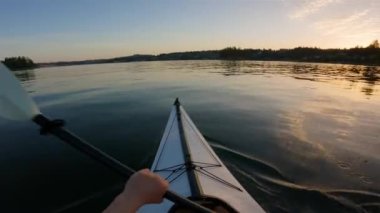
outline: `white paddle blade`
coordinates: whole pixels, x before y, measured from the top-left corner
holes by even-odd
[[[19,81],[9,69],[2,63],[0,63],[0,116],[13,120],[23,120],[32,119],[35,115],[40,114],[39,109],[21,85]]]

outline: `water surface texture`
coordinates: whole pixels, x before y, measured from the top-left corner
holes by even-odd
[[[175,97],[179,97],[190,116],[220,157],[257,201],[269,212],[380,212],[380,88],[379,84],[380,68],[363,66],[277,62],[233,61],[170,61],[166,62],[142,62],[45,68],[30,71],[16,72],[25,87],[46,115],[52,118],[64,118],[67,123],[66,127],[126,164],[136,169],[149,167],[153,159]],[[89,212],[102,210],[122,188],[123,180],[112,172],[53,137],[39,135],[38,127],[31,122],[10,121],[0,117],[0,132],[1,204],[2,212]]]

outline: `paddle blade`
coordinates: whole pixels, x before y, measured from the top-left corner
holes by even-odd
[[[21,85],[19,81],[9,69],[4,65],[0,62],[0,116],[10,119],[15,120],[21,120],[32,119],[35,115],[40,114],[39,109]]]

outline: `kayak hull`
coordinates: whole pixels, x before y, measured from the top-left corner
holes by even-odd
[[[151,168],[152,171],[169,181],[171,190],[185,197],[196,199],[207,198],[217,199],[227,204],[233,209],[238,212],[265,212],[260,206],[247,192],[233,176],[216,154],[207,142],[178,101],[178,99],[172,109],[161,141]],[[160,204],[153,204],[147,205],[140,209],[139,212],[169,212],[174,205],[171,201],[165,200]]]

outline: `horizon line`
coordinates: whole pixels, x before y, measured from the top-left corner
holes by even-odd
[[[156,54],[140,53],[136,53],[128,55],[119,56],[103,58],[88,58],[77,60],[58,60],[46,62],[36,61],[36,63],[41,64],[57,63],[64,62],[79,62],[83,61],[102,60],[106,60],[124,57],[128,57],[132,56],[141,55],[158,56],[164,54],[183,53],[192,52],[213,51],[219,51],[228,48],[235,48],[243,50],[249,49],[254,50],[271,50],[275,51],[282,50],[289,50],[299,48],[313,48],[323,50],[333,50],[331,49],[338,50],[342,50],[358,48],[367,48],[364,46],[357,45],[354,47],[334,48],[332,47],[328,48],[324,48],[313,46],[315,47],[309,46],[298,46],[291,48],[244,48],[236,46],[231,46],[225,47],[221,49],[198,50],[193,50],[177,51],[160,53]],[[13,56],[8,56],[11,57],[15,57]],[[373,40],[376,41],[377,39]]]

